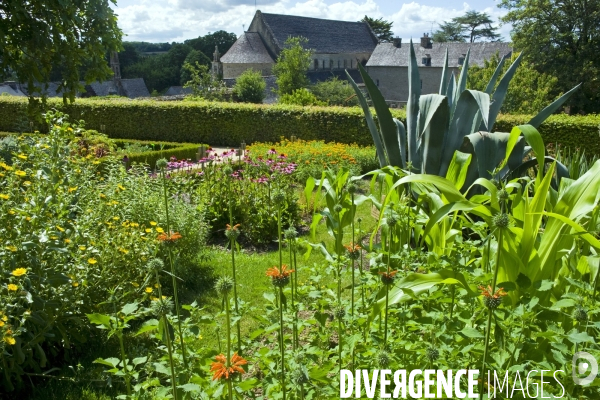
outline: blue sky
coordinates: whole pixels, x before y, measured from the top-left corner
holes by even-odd
[[[124,40],[162,42],[182,41],[222,29],[240,35],[249,24],[255,12],[255,0],[118,0],[117,6],[113,6],[119,17],[119,25],[126,35]],[[425,32],[436,31],[438,24],[471,10],[487,12],[496,22],[506,11],[497,7],[497,1],[491,0],[468,1],[446,0],[399,1],[385,0],[256,0],[256,7],[264,12],[306,16],[311,17],[356,21],[366,15],[377,18],[381,17],[394,23],[392,30],[398,36],[406,40],[419,37]],[[510,26],[501,26],[500,31],[506,41],[510,40]]]

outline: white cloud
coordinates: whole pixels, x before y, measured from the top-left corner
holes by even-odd
[[[182,41],[222,29],[240,35],[244,29],[248,27],[255,13],[254,2],[250,0],[215,0],[210,2],[193,0],[171,0],[160,2],[149,0],[121,0],[115,9],[119,17],[119,25],[126,35],[125,40],[138,40],[158,42]],[[473,9],[486,12],[495,20],[505,13],[495,7],[479,8],[463,2],[462,7],[449,7],[425,5],[416,2],[402,3],[392,7],[397,11],[384,15],[377,3],[383,0],[347,0],[343,1],[333,0],[258,0],[258,8],[263,12],[352,21],[359,21],[364,15],[393,21],[393,32],[404,39],[418,38],[425,32],[435,31],[440,23]],[[509,38],[509,27],[502,27],[501,32],[505,39]],[[389,2],[385,9],[390,10]]]

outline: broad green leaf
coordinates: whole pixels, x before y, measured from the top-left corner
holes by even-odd
[[[201,387],[198,385],[194,383],[187,383],[187,384],[176,386],[179,388],[183,389],[185,393],[195,392],[199,392],[201,391]]]
[[[444,151],[444,140],[448,131],[449,111],[446,97],[435,94],[421,96],[419,102],[419,130],[418,134],[421,139],[421,172],[437,175],[440,171],[442,158]]]
[[[480,338],[484,338],[484,337],[483,333],[474,328],[467,326],[466,326],[459,332],[469,338],[479,339]]]
[[[92,313],[94,314],[86,314],[90,322],[90,323],[98,325],[103,325],[108,328],[111,326],[111,318],[110,316],[97,313]]]
[[[446,95],[446,92],[448,84],[447,79],[448,81],[448,47],[446,47],[444,62],[440,84],[439,93],[441,95]]]
[[[579,332],[575,329],[569,333],[566,337],[568,340],[575,344],[582,343],[595,343],[595,341],[593,337],[589,336],[587,332]]]
[[[124,306],[123,307],[121,310],[122,313],[126,315],[129,315],[135,312],[138,308],[138,303],[134,303],[129,303]]]
[[[455,103],[451,115],[453,115],[456,109],[458,100],[462,95],[466,88],[470,56],[470,47],[466,54],[464,62],[461,69],[456,88],[454,97],[455,99]]]
[[[457,150],[454,154],[446,175],[446,179],[454,183],[454,186],[459,190],[462,188],[465,182],[469,165],[470,165],[472,158],[472,154],[463,153]]]
[[[582,85],[580,83],[545,108],[527,123],[533,127],[537,128],[551,115],[560,108],[564,102],[570,98],[573,93]]]
[[[410,55],[408,67],[409,93],[406,108],[407,134],[408,150],[408,156],[413,168],[417,171],[421,171],[421,163],[420,154],[418,148],[418,131],[419,99],[421,95],[421,82],[419,74],[419,68],[417,62],[412,40],[411,38],[410,43]]]
[[[136,333],[136,336],[144,333],[152,331],[157,329],[159,325],[159,321],[155,319],[150,319],[152,320],[145,321]]]

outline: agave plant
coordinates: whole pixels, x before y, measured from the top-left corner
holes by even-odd
[[[528,125],[516,127],[511,133],[503,132],[491,133],[507,93],[509,84],[521,60],[520,54],[502,77],[494,90],[505,60],[501,60],[484,92],[466,89],[470,50],[466,54],[463,67],[457,82],[453,73],[448,77],[448,49],[446,52],[439,93],[421,95],[419,69],[411,40],[410,45],[410,60],[408,68],[409,95],[406,108],[406,126],[392,116],[383,96],[371,78],[359,63],[359,69],[378,119],[378,128],[365,97],[348,73],[348,78],[354,89],[365,114],[366,120],[375,144],[381,167],[392,165],[415,172],[446,177],[454,176],[453,182],[459,181],[464,190],[479,178],[502,180],[524,174],[526,170],[556,160],[546,156],[543,151],[537,151],[534,158],[523,162],[524,157],[533,149],[540,145],[531,141],[539,136],[530,134],[566,101],[579,86],[575,87],[560,97],[529,121]],[[569,176],[566,168],[558,162],[557,177]],[[463,176],[457,180],[457,173]]]

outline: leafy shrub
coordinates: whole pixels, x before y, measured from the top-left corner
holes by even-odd
[[[283,138],[279,143],[256,143],[249,147],[250,155],[253,159],[258,155],[266,154],[270,150],[278,154],[284,154],[289,161],[298,165],[294,177],[299,183],[304,183],[309,176],[319,179],[323,170],[329,168],[335,171],[340,168],[346,168],[354,175],[359,175],[378,168],[374,146],[361,147],[355,144],[327,143],[320,141],[309,141],[301,140],[291,141]]]
[[[312,58],[312,52],[308,47],[308,39],[301,37],[289,37],[284,44],[284,48],[279,55],[276,63],[273,68],[273,72],[277,79],[278,94],[282,96],[286,94],[291,94],[296,90],[308,87],[309,83],[307,74]]]
[[[76,153],[76,137],[84,131],[78,126],[67,123],[65,115],[48,113],[47,119],[52,127],[48,135],[19,137],[16,141],[18,147],[12,165],[0,163],[0,234],[3,244],[0,250],[0,273],[3,278],[0,287],[0,312],[3,322],[0,327],[0,363],[3,367],[2,386],[10,389],[23,373],[46,368],[50,354],[61,354],[63,347],[85,342],[87,325],[81,318],[102,308],[110,293],[115,296],[148,295],[147,274],[143,267],[149,258],[165,254],[156,237],[165,226],[162,190],[143,168],[134,168],[127,173],[119,162],[105,161],[102,173],[98,170],[99,160],[91,162]],[[203,207],[194,200],[172,199],[173,227],[183,235],[178,250],[178,263],[182,269],[195,269],[198,251],[204,243],[208,227],[203,221]],[[172,180],[170,194],[183,192],[181,184]]]
[[[303,88],[294,90],[291,94],[283,94],[278,101],[282,104],[294,105],[305,106],[325,106],[327,103],[324,101],[320,101],[312,92],[305,88]]]
[[[323,82],[319,82],[311,87],[312,92],[318,100],[322,101],[330,105],[343,106],[358,106],[358,101],[354,92],[354,91],[347,81],[338,79],[337,77],[335,77]]]
[[[260,72],[250,69],[243,72],[237,79],[233,91],[235,96],[237,96],[238,101],[252,103],[262,103],[265,97],[265,92],[266,84]]]

